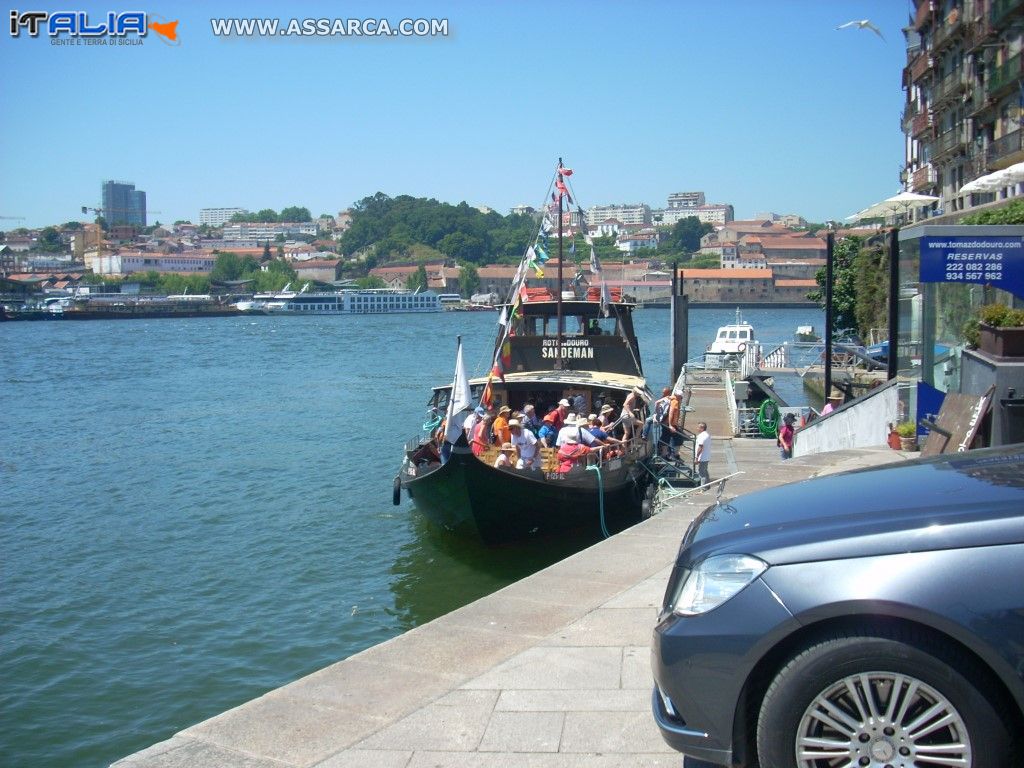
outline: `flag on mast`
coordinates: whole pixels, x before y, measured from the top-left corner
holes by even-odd
[[[462,431],[463,418],[457,418],[472,406],[472,397],[469,381],[463,361],[461,338],[459,336],[455,372],[451,394],[446,415],[445,440],[453,445]]]

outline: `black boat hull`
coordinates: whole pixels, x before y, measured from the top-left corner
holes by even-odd
[[[600,479],[596,471],[579,469],[566,475],[545,475],[538,471],[520,471],[492,468],[464,449],[453,454],[448,462],[424,470],[407,461],[402,469],[401,484],[416,505],[432,522],[456,534],[479,539],[490,546],[573,533],[595,538],[602,536],[602,494],[603,502],[604,528],[610,533],[618,532],[640,521],[643,497],[650,479],[649,473],[637,459],[620,459],[604,463]]]

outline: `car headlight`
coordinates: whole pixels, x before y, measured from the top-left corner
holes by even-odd
[[[672,606],[673,613],[682,616],[695,615],[709,611],[730,599],[763,573],[767,568],[767,564],[755,557],[745,555],[728,554],[709,557],[701,562],[682,579]]]

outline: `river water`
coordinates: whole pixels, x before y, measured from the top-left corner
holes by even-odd
[[[186,727],[478,598],[569,554],[565,550],[484,549],[452,540],[429,527],[407,502],[391,505],[391,482],[399,466],[404,440],[420,430],[430,386],[451,380],[456,336],[462,333],[471,376],[487,371],[496,315],[483,312],[345,317],[257,317],[0,324],[0,531],[0,764],[16,766],[102,766]],[[634,316],[651,388],[664,386],[668,376],[668,310],[647,309]],[[799,324],[822,328],[822,313],[814,309],[754,309],[743,312],[764,340],[787,340]],[[701,349],[734,314],[728,309],[692,309],[690,349]]]

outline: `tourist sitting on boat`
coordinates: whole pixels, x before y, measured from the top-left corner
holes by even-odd
[[[513,419],[508,422],[511,433],[511,443],[517,450],[519,458],[516,464],[516,469],[534,469],[537,465],[537,450],[538,438],[529,430],[524,428],[518,419]]]
[[[473,435],[470,442],[472,453],[478,457],[482,455],[491,444],[491,427],[492,417],[490,413],[485,413],[478,421],[474,428]]]
[[[558,430],[555,425],[557,417],[557,411],[550,411],[544,418],[537,435],[543,447],[554,447],[556,438],[558,434]]]
[[[599,421],[602,428],[606,430],[610,428],[614,420],[614,416],[615,410],[612,404],[606,404],[601,407],[599,414]]]
[[[621,441],[613,437],[602,428],[599,417],[595,414],[591,414],[588,419],[588,425],[586,429],[595,439],[599,445],[604,448],[603,455],[605,459],[621,454]]]
[[[512,469],[515,465],[515,456],[516,448],[511,442],[504,442],[493,464],[494,468],[498,469],[502,468],[507,469]]]
[[[557,454],[558,462],[558,473],[569,473],[574,467],[585,465],[588,455],[592,450],[586,446],[579,443],[575,437],[571,436],[559,449]]]
[[[565,424],[559,432],[555,442],[556,447],[560,447],[567,443],[570,438],[574,439],[576,443],[581,443],[587,446],[592,446],[597,444],[597,440],[589,431],[584,428],[587,423],[586,417],[577,417],[573,414],[569,414],[566,418]]]
[[[540,428],[541,422],[537,416],[535,406],[531,403],[526,403],[523,408],[522,417],[522,426],[526,429],[530,431],[535,435]]]
[[[492,432],[494,437],[494,441],[498,444],[502,444],[510,442],[511,438],[511,434],[508,428],[508,422],[511,412],[511,407],[504,405],[499,408],[498,414],[492,424]]]

